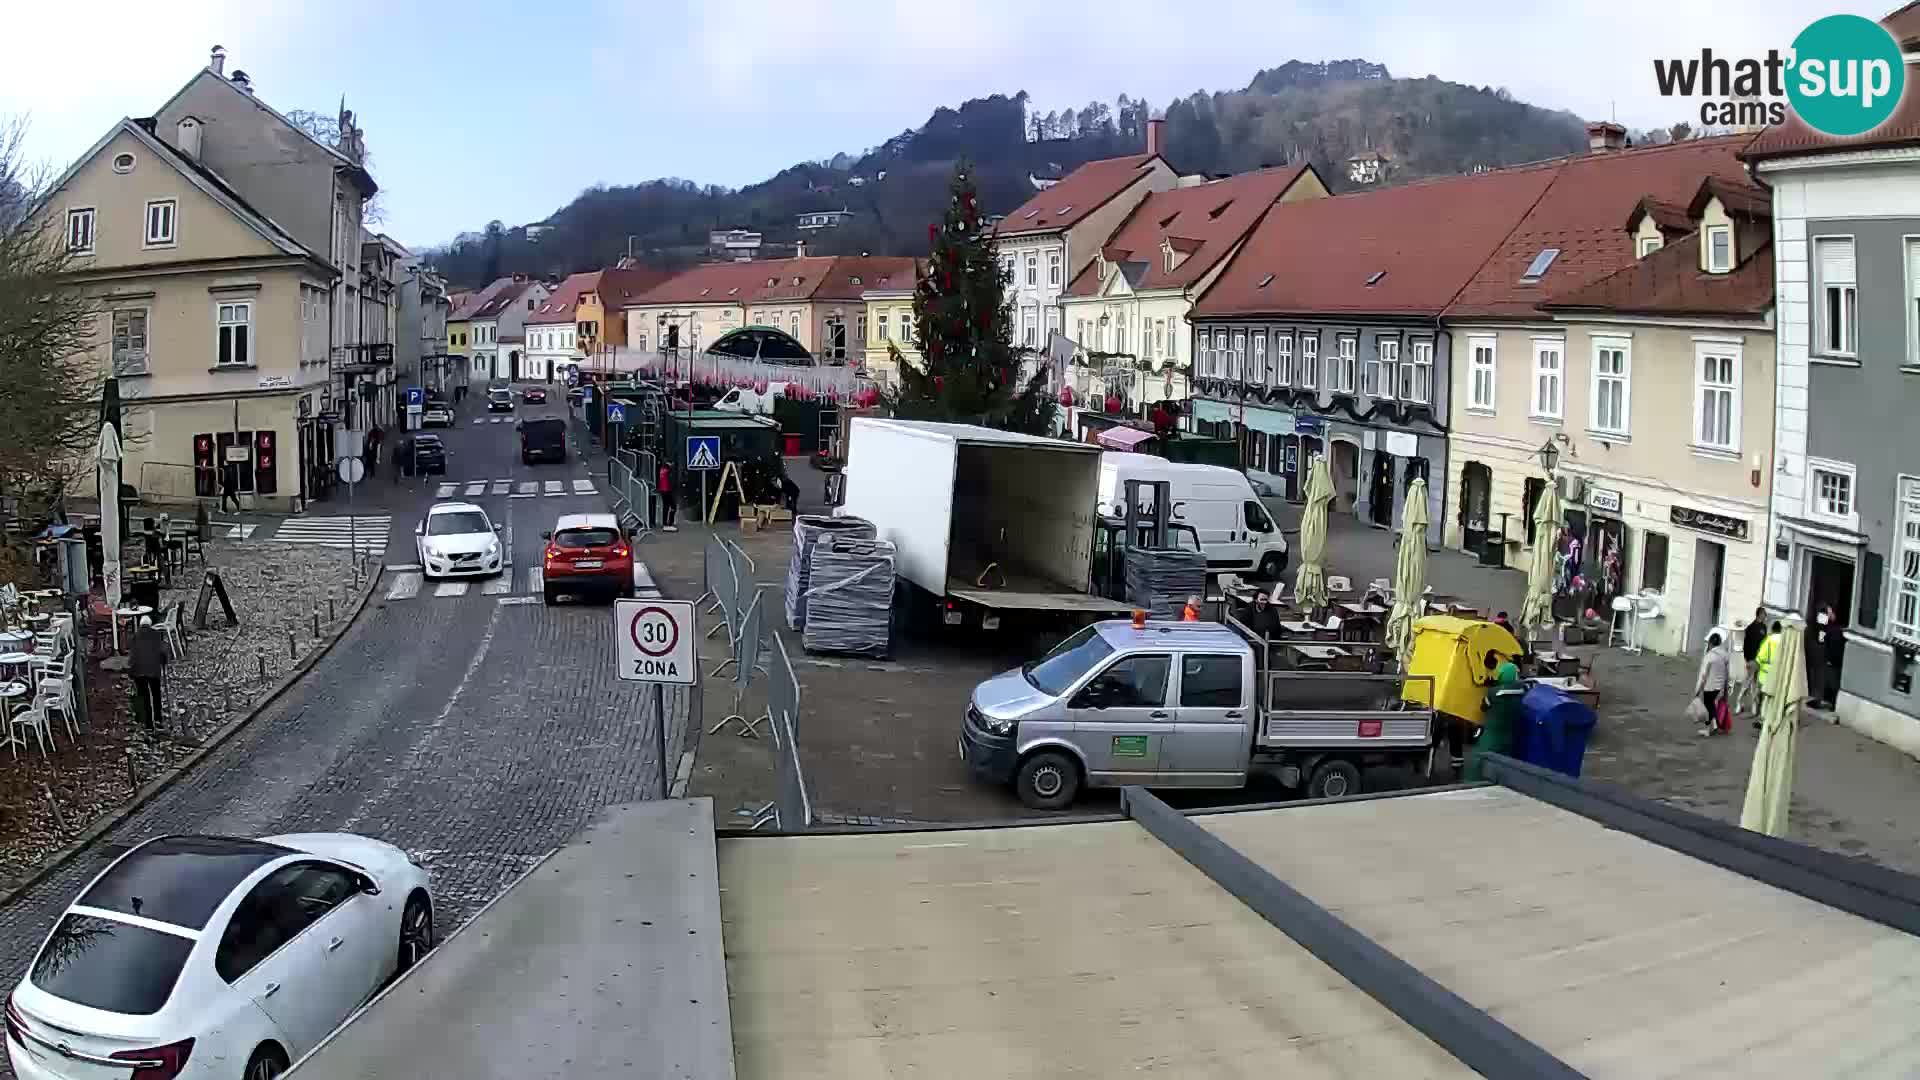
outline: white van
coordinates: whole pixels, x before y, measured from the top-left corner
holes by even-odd
[[[766,392],[762,394],[751,388],[733,388],[713,405],[714,410],[734,411],[753,415],[772,415],[775,400],[785,397],[788,384],[784,382],[773,382],[768,384]]]
[[[1124,514],[1125,480],[1168,481],[1171,493],[1171,520],[1194,527],[1211,569],[1226,571],[1257,570],[1260,575],[1276,579],[1285,572],[1290,554],[1287,541],[1243,473],[1223,466],[1171,462],[1159,456],[1127,452],[1106,452],[1102,456],[1097,512],[1119,516]],[[1145,513],[1152,508],[1150,494],[1141,509]]]

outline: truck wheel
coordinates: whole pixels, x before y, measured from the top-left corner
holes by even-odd
[[[1284,574],[1287,564],[1287,556],[1276,553],[1272,553],[1264,557],[1260,565],[1260,573],[1262,577],[1271,580],[1277,580]]]
[[[1081,783],[1077,762],[1064,753],[1048,751],[1032,755],[1022,763],[1015,776],[1015,791],[1021,802],[1028,808],[1042,810],[1060,810],[1072,805]]]
[[[1339,797],[1358,794],[1361,790],[1361,774],[1357,765],[1344,759],[1325,760],[1314,769],[1306,790],[1307,797],[1316,799]]]

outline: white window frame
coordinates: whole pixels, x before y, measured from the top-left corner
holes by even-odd
[[[1334,358],[1334,370],[1329,381],[1329,388],[1336,392],[1351,394],[1356,392],[1355,382],[1358,375],[1357,344],[1359,339],[1353,335],[1339,335],[1336,340],[1336,352]]]
[[[1565,339],[1557,338],[1533,338],[1533,360],[1530,396],[1530,419],[1558,422],[1564,419],[1566,388],[1566,360]],[[1545,401],[1542,390],[1547,385],[1551,385],[1553,401]],[[1555,360],[1550,368],[1542,361],[1550,354]]]
[[[149,375],[151,368],[150,308],[144,305],[114,308],[109,314],[109,352],[112,371],[117,376]],[[128,342],[124,358],[119,345],[120,331],[119,327],[124,315],[128,326]],[[140,347],[136,350],[133,346],[133,318],[138,317]],[[129,361],[136,351],[139,355],[137,364]]]
[[[1467,338],[1468,356],[1468,409],[1493,413],[1497,408],[1498,338],[1493,335],[1472,335]]]
[[[1711,273],[1725,273],[1732,270],[1734,258],[1733,245],[1734,240],[1732,227],[1728,225],[1716,225],[1707,227],[1704,231],[1703,240],[1707,270]],[[1726,258],[1724,262],[1716,259],[1715,242],[1724,238],[1726,249]]]
[[[1253,331],[1251,339],[1251,360],[1250,373],[1252,380],[1262,385],[1272,385],[1272,369],[1268,366],[1267,333],[1263,331]]]
[[[1295,379],[1293,346],[1294,338],[1291,332],[1280,331],[1273,334],[1274,385],[1285,386],[1292,386]]]
[[[1237,329],[1232,332],[1232,345],[1229,354],[1229,379],[1235,381],[1247,381],[1249,373],[1247,366],[1247,331]]]
[[[1637,257],[1643,258],[1663,248],[1664,244],[1664,237],[1660,235],[1638,237],[1637,243]]]
[[[881,310],[876,312],[874,325],[875,341],[882,342],[890,341],[890,323],[888,311]]]
[[[1889,635],[1911,645],[1920,646],[1920,477],[1904,475],[1897,478],[1896,499],[1897,520],[1892,552],[1888,564],[1886,610]]]
[[[1037,253],[1028,252],[1025,257],[1026,275],[1026,284],[1032,288],[1038,285],[1038,257]]]
[[[1858,532],[1860,491],[1856,467],[1851,463],[1812,457],[1807,459],[1803,509],[1809,519],[1838,525]],[[1821,477],[1823,473],[1845,481],[1847,503],[1843,512],[1837,512],[1829,507],[1822,493]]]
[[[1858,338],[1858,278],[1857,245],[1852,235],[1813,237],[1810,246],[1812,257],[1809,276],[1814,279],[1812,323],[1814,331],[1813,354],[1850,360],[1857,358]],[[1827,281],[1823,269],[1822,247],[1834,244],[1845,244],[1853,254],[1854,267],[1851,281]],[[1835,327],[1829,315],[1830,304],[1837,299],[1842,314],[1840,326]]]
[[[1047,305],[1044,315],[1043,339],[1042,346],[1051,341],[1052,333],[1060,331],[1062,316],[1059,308],[1052,305]]]
[[[143,237],[143,247],[149,249],[176,247],[179,227],[178,216],[179,208],[177,199],[151,199],[145,203]],[[156,234],[156,209],[165,211],[160,219],[166,227],[163,234]]]
[[[1213,349],[1213,373],[1216,378],[1222,378],[1227,377],[1231,359],[1228,330],[1219,329],[1214,332]]]
[[[90,207],[72,207],[67,209],[67,249],[71,254],[90,255],[95,252],[97,240],[95,225],[96,219],[96,208]]]
[[[1366,384],[1362,389],[1372,397],[1394,398],[1401,355],[1401,343],[1397,338],[1376,338],[1376,355],[1367,361]]]
[[[214,367],[221,369],[235,368],[240,369],[256,367],[258,362],[253,331],[253,302],[249,300],[220,300],[215,302],[216,332]],[[222,341],[235,342],[225,349],[228,356],[238,356],[243,350],[246,357],[244,361],[222,359]],[[239,345],[244,342],[244,351]],[[229,312],[237,313],[231,317]]]
[[[1315,331],[1301,334],[1299,338],[1299,355],[1298,386],[1308,389],[1317,389],[1320,380],[1319,333]]]
[[[1718,455],[1736,455],[1740,452],[1742,415],[1741,409],[1743,350],[1739,344],[1697,341],[1695,346],[1693,419],[1693,444],[1697,449]],[[1708,393],[1725,393],[1731,398],[1728,413],[1728,441],[1723,444],[1708,442],[1703,438],[1702,417]],[[1706,366],[1709,362],[1727,360],[1730,382],[1708,381]]]
[[[1432,404],[1434,342],[1430,338],[1410,342],[1410,360],[1402,365],[1399,397],[1405,401],[1422,404]]]
[[[1049,251],[1048,256],[1048,284],[1056,287],[1061,285],[1061,279],[1063,260],[1062,253],[1057,251]]]
[[[1589,429],[1596,434],[1624,436],[1631,435],[1631,340],[1623,337],[1594,337],[1592,341],[1590,365],[1590,406]],[[1602,414],[1603,392],[1609,385],[1618,383],[1620,390],[1620,414],[1615,424],[1608,424]],[[1621,368],[1617,374],[1603,370],[1603,356],[1609,353],[1619,353]]]
[[[1905,312],[1907,340],[1905,366],[1912,368],[1920,365],[1920,271],[1920,235],[1908,234],[1903,237],[1903,268],[1905,280]]]

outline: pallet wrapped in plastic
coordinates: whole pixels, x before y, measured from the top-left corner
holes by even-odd
[[[816,543],[812,550],[802,643],[807,651],[884,657],[889,655],[895,578],[895,548],[890,542],[832,535]]]
[[[813,550],[821,540],[830,536],[841,536],[857,539],[872,539],[878,534],[872,522],[856,517],[835,517],[820,515],[799,515],[794,522],[794,543],[786,580],[784,595],[784,615],[789,629],[798,630],[803,627],[806,615],[806,596],[809,586],[809,566]]]
[[[1205,595],[1207,566],[1204,554],[1187,550],[1129,548],[1125,555],[1125,577],[1128,602],[1155,617],[1177,616],[1189,595]]]

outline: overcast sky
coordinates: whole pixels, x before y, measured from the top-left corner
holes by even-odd
[[[1813,18],[1843,10],[1876,17],[1895,1],[1833,7],[1787,0],[1619,0],[1576,5],[1382,0],[1276,4],[1269,0],[974,0],[969,4],[866,0],[653,0],[543,4],[479,0],[447,6],[368,0],[313,4],[170,0],[162,14],[150,3],[94,0],[78,9],[41,2],[9,12],[7,57],[0,67],[0,115],[29,114],[29,155],[63,168],[121,117],[151,114],[202,65],[216,42],[276,108],[334,111],[343,93],[365,131],[391,234],[409,245],[435,244],[496,217],[510,224],[541,220],[592,183],[630,183],[667,175],[739,187],[794,163],[864,149],[925,121],[933,107],[1025,89],[1041,111],[1143,95],[1158,109],[1175,95],[1243,87],[1256,70],[1294,59],[1369,58],[1395,73],[1509,87],[1517,99],[1644,128],[1690,118],[1693,109],[1657,96],[1650,62],[1659,55],[1755,55],[1786,46]]]

